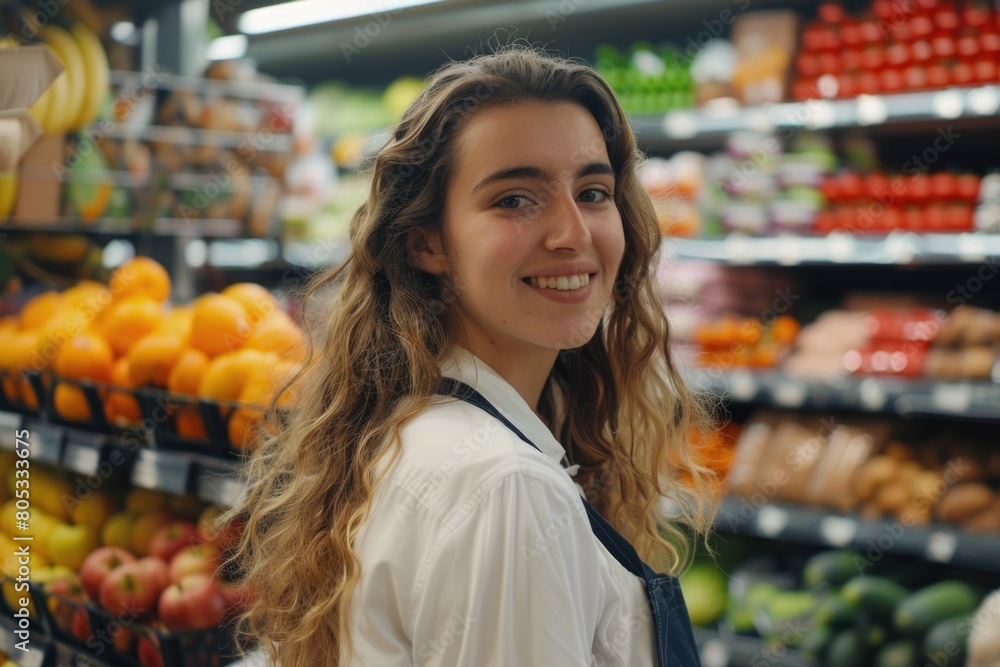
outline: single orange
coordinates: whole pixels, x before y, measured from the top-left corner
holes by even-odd
[[[246,310],[249,324],[252,328],[256,327],[276,312],[280,312],[277,302],[267,289],[256,283],[243,282],[231,285],[222,290],[221,294],[232,298],[240,302]]]
[[[65,419],[79,421],[85,421],[90,419],[90,412],[86,397],[82,388],[63,383],[56,386],[53,398],[55,410]]]
[[[112,367],[114,363],[114,356],[108,343],[101,337],[92,333],[81,333],[70,340],[60,351],[55,364],[56,373],[60,376],[75,379],[89,379],[101,381],[110,381]]]
[[[246,310],[240,302],[233,298],[219,294],[209,294],[199,298],[195,304],[189,341],[191,346],[204,352],[207,356],[212,357],[242,348],[250,331]]]
[[[169,312],[158,331],[166,333],[168,332],[175,334],[180,338],[186,340],[190,332],[193,315],[193,308],[189,306],[184,306],[175,308]]]
[[[7,332],[11,333],[11,334],[19,329],[19,318],[14,315],[7,315],[9,316],[0,317],[0,334]]]
[[[197,395],[200,383],[209,364],[209,358],[200,350],[189,348],[184,350],[171,371],[167,381],[167,389],[172,392],[184,394]]]
[[[165,268],[154,260],[143,256],[138,256],[127,261],[115,269],[109,281],[109,287],[114,299],[118,301],[134,296],[146,296],[161,304],[169,298],[171,288],[171,283],[169,275]]]
[[[235,411],[229,421],[227,427],[229,441],[232,446],[241,449],[251,449],[256,445],[257,435],[263,420],[260,411],[242,408]]]
[[[128,352],[126,356],[128,360],[130,377],[135,386],[139,387],[151,384],[165,389],[172,369],[181,356],[185,349],[182,340],[170,333],[148,335],[137,342]]]
[[[40,327],[54,315],[63,306],[63,298],[61,294],[55,291],[47,291],[32,298],[22,308],[20,316],[20,329],[34,329]]]
[[[99,282],[91,280],[83,280],[63,292],[64,302],[68,308],[83,310],[96,315],[109,305],[112,300],[111,292],[106,286]]]
[[[123,355],[139,340],[160,327],[164,318],[162,306],[149,296],[133,296],[114,303],[101,319],[101,329],[115,354],[119,356]]]
[[[107,420],[114,423],[123,421],[129,423],[138,423],[141,419],[140,407],[135,397],[129,393],[121,392],[111,392],[105,402],[105,413]],[[129,370],[129,362],[127,357],[122,357],[113,364],[110,384],[128,389],[134,389]]]
[[[175,423],[175,429],[178,435],[185,438],[195,440],[206,440],[208,437],[207,431],[203,421],[194,406],[181,406],[174,415]]]
[[[249,336],[245,344],[245,348],[274,352],[283,357],[299,361],[305,357],[305,341],[302,331],[294,321],[284,312],[276,311],[273,315],[261,323]]]
[[[274,362],[269,354],[254,350],[241,350],[222,354],[211,360],[199,385],[198,395],[209,400],[234,401],[239,399],[246,384],[258,369]]]

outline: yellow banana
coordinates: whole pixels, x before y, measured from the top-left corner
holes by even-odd
[[[0,174],[0,222],[10,215],[15,205],[18,186],[18,180],[16,171],[9,172]]]
[[[50,25],[45,27],[39,32],[39,36],[51,49],[64,66],[68,84],[68,94],[63,125],[60,131],[65,132],[79,129],[76,122],[80,115],[83,104],[86,85],[86,76],[83,57],[78,46],[70,34],[60,27]]]
[[[77,127],[82,127],[94,121],[102,109],[109,88],[109,65],[103,45],[95,33],[78,21],[72,26],[71,33],[82,55],[86,74],[83,95],[84,99],[80,113],[77,117],[75,123]]]
[[[42,124],[46,134],[55,135],[65,133],[68,128],[68,106],[70,91],[67,71],[63,71],[56,78],[45,93],[50,95],[46,111],[45,120]]]
[[[30,114],[47,133],[50,133],[46,125],[46,120],[53,94],[52,91],[53,86],[50,86],[40,95],[28,110]]]

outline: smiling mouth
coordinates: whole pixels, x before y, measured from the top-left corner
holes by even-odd
[[[525,278],[524,282],[539,288],[552,289],[563,291],[570,291],[580,289],[587,286],[590,281],[590,274],[586,273],[567,276],[546,276]]]

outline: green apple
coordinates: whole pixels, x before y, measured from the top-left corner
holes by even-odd
[[[54,564],[63,565],[73,570],[77,570],[89,553],[99,547],[100,543],[97,530],[92,526],[84,524],[78,525],[61,524],[53,529],[49,539],[49,550]]]

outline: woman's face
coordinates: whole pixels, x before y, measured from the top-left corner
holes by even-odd
[[[434,273],[446,273],[458,303],[471,351],[485,358],[500,353],[509,359],[544,349],[551,351],[580,347],[590,340],[609,304],[625,245],[621,218],[614,200],[616,182],[599,125],[589,112],[573,103],[522,102],[488,107],[467,118],[457,140],[457,159],[446,193],[441,237],[431,237],[430,244],[443,252],[435,255]]]

